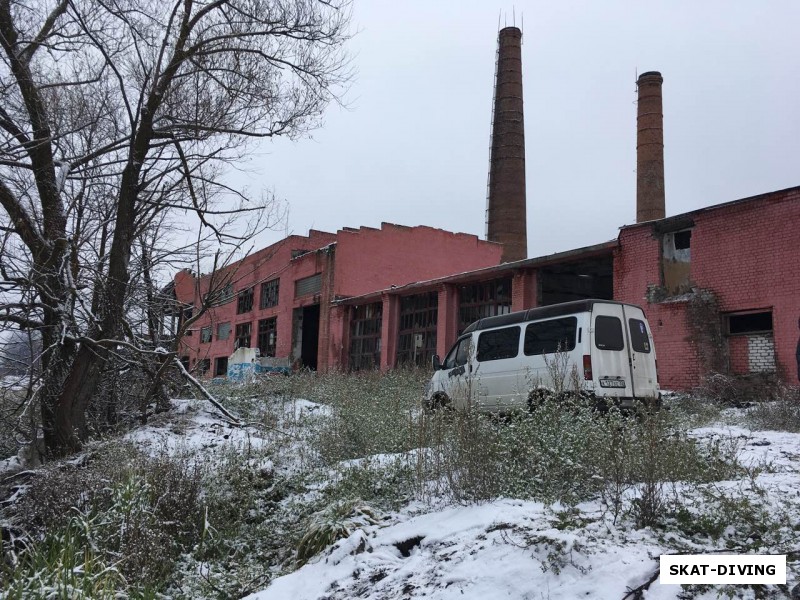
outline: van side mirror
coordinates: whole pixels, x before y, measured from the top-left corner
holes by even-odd
[[[442,367],[440,359],[438,355],[439,354],[432,356],[432,365],[434,370],[440,370]]]

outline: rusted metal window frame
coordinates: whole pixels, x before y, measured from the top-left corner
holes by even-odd
[[[380,367],[382,347],[382,316],[383,306],[382,302],[368,304],[351,307],[350,320],[350,333],[349,366],[351,371],[375,369]]]
[[[277,342],[277,316],[258,320],[257,345],[261,357],[275,357]],[[270,333],[274,333],[270,343]]]
[[[432,356],[436,354],[438,314],[438,293],[436,291],[400,297],[396,366],[409,365],[424,366],[430,363]],[[416,349],[415,339],[417,335],[423,335],[423,348]]]
[[[252,311],[254,302],[254,288],[250,287],[240,291],[237,295],[237,314],[244,314]]]
[[[459,335],[472,323],[482,318],[510,313],[512,304],[512,278],[501,278],[464,285],[459,287]]]
[[[243,348],[250,348],[252,341],[252,322],[247,322],[236,324],[234,340],[234,349]],[[247,341],[246,345],[240,342],[246,339]]]
[[[272,308],[279,305],[279,291],[280,279],[276,278],[265,282],[261,284],[260,297],[260,309]]]

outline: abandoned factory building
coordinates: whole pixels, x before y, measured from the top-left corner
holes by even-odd
[[[662,388],[684,390],[698,386],[708,373],[774,373],[789,381],[798,381],[795,354],[800,314],[800,186],[667,217],[665,207],[661,74],[646,72],[638,78],[636,223],[621,227],[615,240],[551,255],[526,259],[527,245],[520,30],[511,26],[500,31],[490,163],[486,242],[475,236],[429,228],[384,224],[379,228],[344,228],[335,233],[312,231],[306,236],[291,236],[211,275],[197,276],[186,270],[176,274],[172,287],[184,318],[205,304],[210,307],[191,326],[179,350],[185,363],[203,376],[226,375],[228,357],[239,347],[259,348],[260,357],[277,357],[291,364],[319,370],[389,369],[405,365],[430,366],[433,354],[444,355],[467,325],[480,318],[577,299],[611,299],[641,305],[650,321],[658,360],[659,380]]]

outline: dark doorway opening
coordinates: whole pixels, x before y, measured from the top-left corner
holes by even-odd
[[[311,369],[316,370],[318,365],[319,333],[320,309],[320,305],[316,304],[302,308],[302,332],[301,359],[303,366]]]

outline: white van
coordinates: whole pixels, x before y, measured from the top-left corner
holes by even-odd
[[[649,404],[657,403],[659,396],[655,352],[650,328],[642,309],[635,305],[603,300],[581,300],[481,319],[467,327],[441,363],[438,356],[432,357],[435,371],[426,389],[425,399],[428,409],[447,405],[461,410],[471,405],[483,412],[501,412],[530,408],[529,404],[539,396],[579,388],[582,393],[627,407],[639,400]]]

